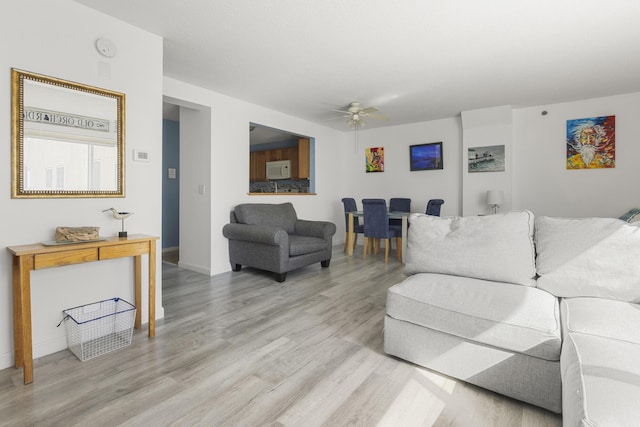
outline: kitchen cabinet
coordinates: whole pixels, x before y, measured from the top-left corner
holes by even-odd
[[[298,142],[298,146],[278,149],[250,152],[250,182],[257,182],[266,181],[266,163],[272,161],[291,160],[291,179],[309,179],[310,175],[310,143],[308,138],[300,138]]]
[[[310,179],[310,140],[307,138],[300,138],[298,142],[297,153],[298,163],[297,168],[297,172],[296,176],[300,179]]]
[[[250,153],[250,182],[255,182],[266,181],[266,173],[267,151],[259,151]]]

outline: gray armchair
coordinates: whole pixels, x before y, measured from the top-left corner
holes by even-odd
[[[292,203],[274,204],[248,204],[237,205],[230,214],[230,223],[223,226],[223,235],[229,240],[229,257],[232,270],[239,271],[243,265],[274,272],[276,281],[283,282],[286,278],[286,272],[318,262],[324,267],[329,267],[332,251],[332,237],[336,231],[336,225],[330,222],[299,220]]]

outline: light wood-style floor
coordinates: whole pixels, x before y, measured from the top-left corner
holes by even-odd
[[[391,256],[386,266],[379,254],[362,261],[361,256],[345,257],[341,245],[335,247],[331,266],[323,270],[319,264],[291,272],[284,283],[275,282],[271,274],[251,269],[209,277],[163,263],[163,302],[166,318],[158,322],[155,340],[148,340],[144,333],[136,330],[132,346],[82,363],[67,350],[35,360],[34,384],[22,385],[22,371],[11,367],[0,372],[0,424],[16,426],[120,426],[347,426],[561,426],[559,416],[452,379],[383,354],[383,318],[387,288],[403,279],[402,265]]]

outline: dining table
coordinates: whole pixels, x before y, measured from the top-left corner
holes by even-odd
[[[408,227],[408,217],[412,212],[396,211],[389,211],[387,215],[389,219],[402,219],[402,233],[401,235],[402,245],[401,249],[402,261],[404,263],[407,242],[406,239]],[[348,238],[347,252],[348,256],[353,256],[353,243],[355,238],[354,229],[354,217],[364,218],[364,211],[354,211],[348,213],[348,225],[347,240]]]

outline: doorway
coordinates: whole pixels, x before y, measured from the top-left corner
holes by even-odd
[[[163,166],[162,193],[162,261],[177,265],[179,260],[180,191],[179,173],[180,157],[180,129],[179,106],[164,102],[163,107],[163,124],[162,143],[163,147],[162,162]]]
[[[162,105],[166,105],[167,117],[173,117],[174,131],[178,134],[174,146],[167,149],[167,155],[163,154],[163,181],[176,187],[172,197],[163,198],[163,203],[167,203],[166,210],[173,210],[174,215],[163,212],[163,252],[166,248],[168,261],[172,255],[179,267],[205,274],[211,275],[211,165],[211,108],[180,99],[164,96]],[[165,157],[173,163],[164,165]],[[173,116],[169,115],[173,109]]]

